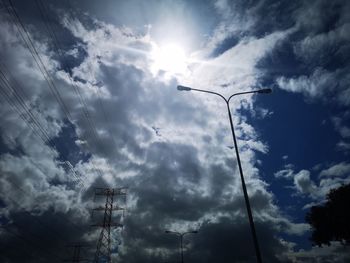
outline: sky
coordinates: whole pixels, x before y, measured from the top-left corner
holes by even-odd
[[[324,247],[314,247],[309,239],[313,230],[304,219],[311,206],[323,204],[329,190],[350,182],[350,73],[350,2],[345,0],[280,1],[272,0],[249,1],[243,0],[177,0],[83,1],[1,0],[0,5],[0,224],[0,262],[59,262],[73,258],[72,244],[79,242],[85,245],[81,250],[81,258],[93,259],[101,229],[90,225],[102,222],[103,212],[92,212],[95,207],[104,206],[104,197],[94,198],[96,188],[127,188],[127,197],[115,196],[114,205],[126,208],[124,212],[113,211],[113,222],[123,224],[123,228],[113,228],[111,232],[111,254],[114,262],[180,262],[179,237],[173,234],[165,234],[165,230],[180,232],[199,231],[184,236],[184,258],[186,262],[256,262],[252,237],[244,200],[226,106],[218,96],[194,91],[179,91],[175,88],[180,85],[217,92],[226,97],[240,92],[271,88],[272,94],[247,94],[234,97],[230,105],[241,160],[263,262],[350,262],[350,250],[336,242]]]

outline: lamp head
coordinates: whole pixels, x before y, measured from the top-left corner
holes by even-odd
[[[192,89],[190,87],[182,86],[183,85],[178,85],[177,88],[177,90],[182,91],[189,91]]]
[[[165,230],[165,233],[173,233],[171,231],[167,230]]]
[[[268,89],[261,89],[256,92],[258,93],[267,94],[272,93],[272,89],[270,88],[266,88]]]
[[[191,233],[196,234],[199,232],[196,230],[193,231],[191,231]]]

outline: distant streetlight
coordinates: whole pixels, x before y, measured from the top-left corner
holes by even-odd
[[[231,112],[230,110],[229,103],[232,97],[239,95],[247,94],[251,93],[268,94],[272,92],[271,88],[257,90],[237,93],[233,94],[226,99],[224,96],[218,93],[206,90],[192,88],[180,85],[176,87],[180,91],[195,91],[207,93],[216,95],[220,97],[225,101],[227,108],[228,114],[235,150],[238,165],[239,169],[242,186],[245,202],[247,212],[251,231],[253,239],[257,262],[261,263],[262,259],[256,232],[250,204],[248,195],[244,178],[243,173],[240,157],[238,149],[237,142],[235,134],[234,129]]]
[[[166,230],[165,233],[170,234],[174,234],[180,237],[180,241],[181,255],[181,263],[184,263],[183,250],[183,237],[187,234],[197,234],[198,232],[199,231],[194,231],[182,232],[182,233],[174,231]]]

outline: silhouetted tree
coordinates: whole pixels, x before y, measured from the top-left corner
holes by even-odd
[[[313,206],[306,216],[306,220],[312,227],[313,231],[310,239],[314,245],[322,246],[323,244],[330,245],[330,241],[339,241],[346,245],[350,245],[350,184],[331,190],[327,195],[327,202],[323,205],[317,206]]]

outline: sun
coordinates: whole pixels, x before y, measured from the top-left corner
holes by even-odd
[[[164,71],[172,75],[179,74],[184,74],[187,69],[187,61],[186,56],[184,50],[181,46],[174,43],[172,43],[160,47],[154,46],[152,51],[152,55],[151,55],[153,63],[151,68],[152,72],[156,73],[160,71]]]

